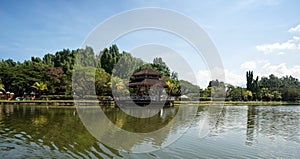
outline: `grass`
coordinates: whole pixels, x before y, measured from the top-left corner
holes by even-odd
[[[300,105],[300,101],[296,102],[276,101],[222,101],[204,101],[175,101],[175,103],[176,105],[181,104],[191,104],[208,105],[218,105],[222,104],[227,105]]]
[[[295,102],[277,101],[268,101],[270,102],[264,101],[218,101],[175,101],[174,104],[177,105],[183,104],[194,105],[255,105],[300,105],[300,101]],[[10,101],[6,100],[0,100],[0,103],[3,104],[43,104],[50,105],[69,106],[73,106],[74,104],[74,100],[24,100],[26,101],[20,100],[21,101],[13,100]],[[97,103],[100,101],[96,100],[87,100],[85,101],[79,101],[77,102],[82,102]],[[113,101],[112,101],[108,101],[106,102],[113,103]]]

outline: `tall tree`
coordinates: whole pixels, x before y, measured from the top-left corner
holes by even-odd
[[[161,57],[158,57],[154,58],[152,65],[152,67],[162,74],[164,76],[170,76],[170,70],[168,66],[166,64],[162,59]]]
[[[251,91],[251,94],[253,95],[253,99],[251,96],[251,100],[257,100],[259,95],[259,79],[258,75],[255,80],[253,77],[254,77],[253,75],[253,71],[247,71],[246,74],[247,85],[246,83],[247,88],[245,88],[249,91]]]
[[[246,74],[246,78],[247,82],[246,87],[247,85],[247,90],[253,91],[253,71],[247,71]]]
[[[55,56],[52,54],[47,54],[45,55],[44,55],[43,59],[43,63],[48,66],[54,66],[54,60]]]
[[[101,66],[107,73],[111,74],[114,66],[115,62],[112,55],[110,53],[108,49],[106,47],[102,52],[101,50],[100,56]]]

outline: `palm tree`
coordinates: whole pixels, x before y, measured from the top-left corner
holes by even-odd
[[[168,85],[169,93],[168,91],[169,95],[178,95],[180,92],[180,86],[178,81],[176,80],[171,80],[173,79],[169,80],[165,83]]]
[[[5,91],[5,90],[4,86],[1,82],[0,80],[0,91],[6,92]]]
[[[45,92],[48,88],[47,89],[47,84],[46,84],[42,82],[38,83],[40,82],[35,82],[33,86],[31,87],[35,89],[39,92],[39,95],[41,95],[44,90]]]
[[[0,80],[0,99],[4,99],[4,93],[5,95],[4,91],[5,92],[4,86],[1,82]]]
[[[112,77],[110,82],[108,84],[109,87],[113,90],[119,95],[123,95],[128,93],[128,90],[126,88],[126,84],[125,86],[126,81],[118,77]]]

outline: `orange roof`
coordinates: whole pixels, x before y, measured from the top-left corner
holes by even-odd
[[[154,79],[145,79],[139,82],[135,82],[129,83],[129,87],[145,86],[152,86],[156,85],[161,86],[165,88],[168,87],[166,83],[160,80]]]
[[[147,68],[138,72],[134,73],[134,76],[145,75],[153,75],[160,76],[160,73],[150,68]]]

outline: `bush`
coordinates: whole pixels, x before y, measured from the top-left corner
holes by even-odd
[[[48,100],[73,100],[73,96],[71,95],[43,95],[39,97],[42,99],[45,100],[47,99]]]

